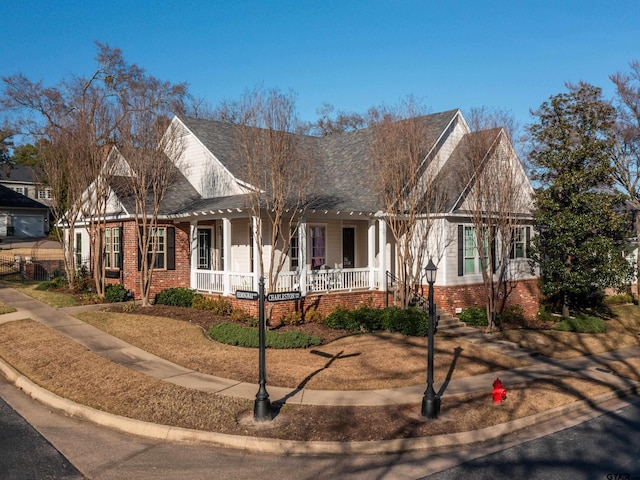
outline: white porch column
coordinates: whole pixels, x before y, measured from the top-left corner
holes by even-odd
[[[253,236],[254,242],[252,247],[253,249],[253,270],[254,274],[253,283],[253,291],[258,291],[259,287],[259,279],[262,274],[261,267],[260,250],[257,243],[262,241],[262,235],[261,224],[260,219],[256,217],[252,217],[252,222]]]
[[[386,290],[386,282],[387,260],[387,225],[385,219],[381,218],[382,219],[378,219],[379,237],[379,290],[383,291]]]
[[[368,256],[369,280],[369,289],[375,289],[375,241],[376,227],[375,220],[370,219],[368,225],[368,251],[367,249]]]
[[[298,259],[299,275],[299,288],[302,296],[307,295],[307,286],[306,282],[307,278],[307,226],[306,219],[302,219],[299,224],[298,229],[298,253],[299,261]]]
[[[197,221],[191,221],[190,224],[190,285],[192,289],[197,289],[197,248]]]
[[[223,226],[223,250],[224,254],[223,269],[223,292],[225,295],[229,295],[234,292],[231,292],[231,220],[228,218],[222,218]]]

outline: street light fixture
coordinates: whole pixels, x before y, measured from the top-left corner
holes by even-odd
[[[428,348],[427,371],[427,387],[424,393],[421,413],[424,418],[436,419],[440,410],[440,398],[435,392],[433,385],[434,342],[435,325],[436,315],[436,308],[434,300],[434,285],[436,278],[437,268],[430,257],[429,262],[425,268],[426,279],[429,286],[428,307]]]
[[[259,289],[258,296],[259,302],[259,389],[256,395],[256,399],[254,403],[254,421],[259,422],[263,422],[271,420],[271,405],[268,393],[266,389],[266,368],[265,353],[266,343],[265,338],[266,334],[265,327],[265,309],[264,304],[265,300],[264,287],[264,277],[261,276],[259,280]]]

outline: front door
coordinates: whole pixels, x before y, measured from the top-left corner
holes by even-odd
[[[211,241],[212,237],[211,233],[211,229],[207,228],[198,228],[198,246],[197,250],[198,254],[198,269],[210,270],[212,269],[211,258],[211,252],[212,248]]]
[[[343,260],[342,264],[343,268],[355,268],[355,227],[343,227]]]

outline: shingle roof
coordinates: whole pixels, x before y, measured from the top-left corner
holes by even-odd
[[[182,174],[176,170],[176,178],[174,182],[167,191],[159,211],[159,215],[170,215],[182,210],[186,207],[195,203],[201,200],[201,196]],[[110,185],[112,189],[118,197],[123,207],[130,213],[135,213],[135,200],[130,187],[129,178],[122,176],[115,176],[110,181]],[[150,197],[147,202],[147,213],[151,213],[152,201]]]
[[[33,183],[35,184],[39,183],[38,178],[38,173],[33,168],[33,167],[21,165],[12,165],[9,167],[3,166],[0,170],[0,181],[5,182]]]
[[[380,209],[375,188],[375,178],[372,169],[373,161],[370,150],[373,133],[370,129],[362,129],[346,133],[336,134],[325,137],[314,137],[296,134],[290,134],[303,157],[309,159],[310,164],[315,165],[316,179],[310,193],[314,199],[313,208],[337,211],[359,211],[374,212]],[[203,144],[211,153],[217,157],[236,178],[248,183],[241,145],[242,126],[223,122],[184,117],[180,117],[181,121]],[[420,117],[424,121],[425,145],[432,147],[456,115],[458,110],[448,111]],[[228,198],[226,202],[239,202]],[[212,205],[219,200],[214,199]]]
[[[47,206],[28,197],[14,191],[7,187],[0,185],[0,207],[11,208],[43,209],[48,209]]]

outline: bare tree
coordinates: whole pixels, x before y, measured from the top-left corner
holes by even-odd
[[[348,113],[343,111],[339,111],[334,115],[334,106],[328,103],[324,103],[316,112],[320,117],[314,122],[303,125],[301,125],[299,130],[315,136],[327,136],[338,133],[343,133],[363,128],[367,126],[367,120],[365,116],[355,113]]]
[[[149,111],[143,114],[133,115],[122,131],[122,145],[120,149],[128,169],[124,184],[135,204],[135,215],[137,222],[137,242],[140,274],[139,279],[142,306],[149,306],[150,295],[154,270],[157,266],[159,243],[168,240],[161,233],[159,225],[160,210],[168,192],[180,174],[180,160],[184,146],[182,133],[174,123],[168,123],[167,118],[158,117]],[[162,262],[168,261],[165,251]]]
[[[637,215],[640,210],[640,61],[634,60],[630,64],[631,71],[627,73],[617,73],[609,77],[616,87],[617,98],[616,105],[618,116],[615,128],[617,142],[612,157],[614,168],[614,177],[617,183],[627,195],[630,203],[635,211],[635,231],[637,246],[636,269],[636,278],[640,280],[640,220]]]
[[[93,182],[102,167],[104,145],[113,135],[116,120],[110,103],[113,92],[105,86],[105,81],[113,75],[121,59],[120,53],[98,43],[99,50],[97,70],[89,77],[72,77],[63,81],[56,87],[44,88],[41,82],[34,83],[22,75],[3,77],[4,87],[3,106],[15,111],[15,128],[23,134],[36,138],[43,148],[42,160],[46,180],[52,189],[51,206],[55,219],[65,227],[67,234],[67,241],[65,249],[65,268],[69,285],[73,284],[76,269],[74,251],[71,247],[76,223],[83,217],[90,226],[100,204],[82,196],[82,192]],[[101,183],[95,182],[93,189],[93,199],[100,199],[104,194],[100,191]],[[95,231],[91,231],[93,238],[97,237]],[[97,287],[102,282],[96,279]]]
[[[467,195],[461,208],[469,212],[473,226],[473,241],[478,255],[484,288],[489,329],[494,329],[496,314],[504,305],[506,298],[506,283],[509,261],[515,240],[526,241],[518,227],[526,217],[532,205],[532,192],[523,169],[516,156],[507,133],[500,124],[512,125],[512,120],[502,112],[491,112],[483,108],[472,110],[469,120],[470,133],[465,136],[462,141],[464,161],[459,171],[462,185],[466,186]]]
[[[297,119],[295,109],[295,96],[292,92],[283,93],[275,89],[270,90],[256,89],[245,94],[241,102],[236,105],[240,106],[238,117],[241,128],[242,156],[246,159],[248,182],[254,188],[249,195],[251,208],[253,217],[259,220],[254,236],[257,245],[261,271],[267,278],[267,286],[270,291],[275,291],[278,281],[291,247],[291,242],[308,205],[310,191],[314,177],[314,162],[309,158],[304,157],[296,139]],[[266,252],[263,238],[264,226],[270,230],[271,248]],[[268,270],[265,271],[265,252],[268,253]],[[268,225],[262,225],[266,218]]]
[[[426,109],[411,96],[395,107],[383,107],[369,110],[372,135],[371,150],[377,191],[382,204],[387,224],[396,244],[396,254],[399,289],[397,294],[400,304],[404,307],[408,306],[412,298],[412,290],[421,282],[422,268],[428,260],[423,257],[429,253],[425,247],[430,233],[434,225],[435,213],[441,213],[444,191],[435,187],[435,173],[429,169],[428,153],[432,145],[428,145],[428,120],[424,117]]]
[[[43,166],[47,181],[52,189],[51,205],[57,222],[62,223],[67,233],[65,248],[65,267],[70,286],[75,274],[74,230],[77,223],[83,220],[90,236],[92,257],[91,268],[97,293],[103,296],[105,287],[104,238],[108,200],[112,188],[113,164],[105,163],[106,155],[113,144],[135,140],[125,129],[137,123],[131,119],[134,114],[144,118],[145,111],[157,114],[169,104],[174,111],[181,111],[186,88],[184,84],[172,85],[147,75],[144,70],[125,61],[120,50],[98,43],[97,68],[90,77],[72,77],[63,81],[56,87],[44,88],[41,82],[33,83],[21,74],[3,78],[5,88],[1,106],[16,111],[15,130],[44,141]]]

